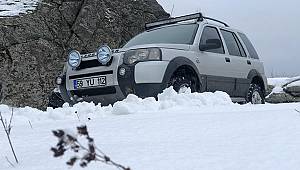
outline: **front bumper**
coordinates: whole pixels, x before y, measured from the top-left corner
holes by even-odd
[[[85,101],[88,102],[93,102],[96,104],[101,103],[102,106],[107,106],[105,105],[113,104],[118,101],[120,101],[126,98],[128,94],[134,94],[142,98],[151,97],[155,97],[160,93],[161,93],[163,89],[162,84],[158,83],[154,84],[154,83],[150,84],[137,84],[134,86],[123,86],[122,88],[119,86],[110,86],[99,88],[93,88],[82,90],[67,91],[61,89],[65,89],[62,84],[60,87],[61,91],[61,95],[64,100],[70,104],[73,105],[79,102]]]
[[[166,83],[162,83],[164,72],[167,66],[167,62],[148,62],[148,64],[144,63],[137,64],[133,65],[120,65],[114,70],[110,72],[106,71],[98,72],[97,74],[106,76],[108,79],[107,86],[103,87],[96,87],[84,89],[74,89],[71,84],[74,77],[81,78],[80,76],[84,76],[92,74],[96,74],[94,72],[86,74],[65,76],[64,84],[60,85],[59,89],[64,100],[72,105],[78,102],[86,101],[87,102],[101,103],[101,105],[109,105],[126,98],[128,94],[134,94],[142,98],[151,97],[156,97],[160,93],[167,87]],[[125,69],[125,75],[120,75],[118,71],[122,68]],[[144,77],[141,76],[141,71],[144,75]],[[156,67],[161,66],[161,69]],[[152,72],[157,71],[154,73]]]

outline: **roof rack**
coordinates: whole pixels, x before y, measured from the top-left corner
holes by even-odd
[[[209,20],[223,24],[225,27],[229,27],[229,25],[224,22],[223,22],[219,20],[208,17],[203,17],[204,19]]]
[[[190,20],[197,19],[197,21],[203,21],[203,19],[211,20],[217,22],[218,22],[222,24],[226,26],[224,27],[229,27],[226,23],[209,17],[205,17],[201,14],[203,13],[194,13],[196,14],[192,14],[178,17],[172,18],[170,18],[162,20],[156,22],[150,23],[145,24],[145,29],[147,30],[162,26],[167,25],[174,24],[179,22],[186,21]]]

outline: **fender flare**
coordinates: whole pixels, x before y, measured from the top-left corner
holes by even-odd
[[[170,81],[171,77],[178,68],[182,66],[188,66],[192,68],[196,72],[197,76],[200,86],[200,88],[202,84],[201,79],[201,77],[198,69],[194,63],[189,59],[185,57],[177,57],[173,59],[169,62],[169,63],[165,72],[165,74],[163,78],[163,85],[164,89],[167,88],[168,82]]]
[[[257,70],[253,69],[249,71],[251,72],[248,73],[247,79],[251,82],[248,83],[251,83],[252,79],[257,76],[261,78],[262,78]]]
[[[250,69],[249,75],[248,73],[247,80],[248,78],[250,85],[252,81],[253,81],[254,77],[259,77],[260,81],[261,81],[263,90],[266,91],[265,87],[265,83],[261,75],[257,70],[253,69],[251,71]]]

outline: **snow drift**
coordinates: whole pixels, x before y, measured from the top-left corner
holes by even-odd
[[[72,107],[66,104],[61,108],[54,109],[48,108],[44,111],[29,107],[21,108],[14,108],[14,119],[16,123],[24,122],[22,123],[41,121],[61,120],[72,119],[70,120],[78,119],[87,120],[91,118],[101,117],[111,115],[122,115],[138,113],[147,113],[151,114],[153,112],[172,110],[188,110],[192,108],[198,109],[202,109],[209,106],[224,106],[233,105],[229,95],[223,92],[218,92],[212,93],[208,92],[202,93],[193,93],[189,90],[183,93],[179,94],[171,88],[165,89],[163,93],[158,95],[158,99],[156,102],[155,98],[148,98],[142,99],[134,95],[130,95],[122,101],[117,102],[112,106],[101,106],[101,104],[96,105],[93,103],[82,102],[77,104]],[[11,108],[6,105],[0,105],[0,111],[5,117],[9,117],[11,113]]]

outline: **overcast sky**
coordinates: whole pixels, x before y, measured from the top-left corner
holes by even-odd
[[[174,4],[173,16],[177,16],[201,11],[204,15],[225,21],[227,23],[231,26],[241,30],[246,33],[256,48],[259,54],[261,59],[264,63],[266,72],[269,78],[272,74],[276,76],[289,76],[300,75],[300,0],[233,0],[157,0],[167,12],[171,13],[173,4]]]

